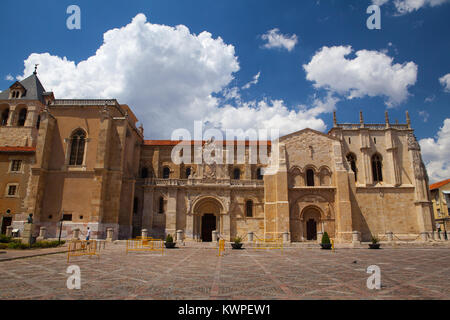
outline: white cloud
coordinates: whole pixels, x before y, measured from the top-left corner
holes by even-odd
[[[265,43],[263,47],[268,49],[275,48],[283,48],[289,51],[289,52],[293,50],[298,41],[297,35],[294,34],[290,36],[288,35],[281,34],[279,28],[275,28],[270,30],[266,33],[260,37],[264,40],[268,42],[266,43]]]
[[[433,7],[441,5],[445,3],[449,3],[450,0],[394,0],[393,3],[397,11],[400,15],[413,12],[427,6]],[[372,3],[380,6],[386,4],[390,0],[372,0]]]
[[[14,79],[14,78],[11,74],[7,74],[9,75],[6,75],[5,80],[9,81],[13,81]]]
[[[420,111],[419,112],[419,116],[422,117],[423,121],[426,122],[428,121],[429,117],[430,116],[428,112],[424,110]]]
[[[391,106],[397,105],[405,101],[409,95],[408,87],[416,83],[418,66],[413,62],[401,64],[393,64],[393,59],[385,54],[377,51],[360,50],[355,53],[355,59],[345,58],[353,52],[351,46],[342,46],[326,47],[326,46],[317,51],[309,63],[303,66],[307,74],[306,78],[310,81],[314,82],[314,87],[324,89],[347,96],[348,99],[359,98],[366,96],[386,96],[386,105]]]
[[[450,92],[450,73],[449,73],[440,78],[439,80],[441,84],[446,92]]]
[[[438,132],[436,138],[430,138],[422,139],[419,141],[422,151],[422,155],[427,168],[427,170],[431,183],[450,178],[450,118],[447,118],[444,123],[443,127]]]
[[[225,43],[220,37],[214,39],[208,31],[193,35],[186,26],[181,25],[174,27],[149,23],[144,14],[138,14],[131,23],[123,27],[110,30],[105,33],[103,43],[94,55],[76,64],[65,57],[60,57],[45,53],[33,53],[26,59],[24,72],[22,78],[32,74],[36,63],[40,63],[39,76],[45,88],[54,91],[56,98],[116,98],[119,102],[128,104],[133,110],[144,125],[146,138],[170,138],[173,129],[184,128],[192,131],[195,120],[213,121],[224,130],[230,127],[242,126],[243,130],[268,126],[278,126],[284,130],[293,131],[308,127],[323,131],[326,126],[322,120],[317,118],[320,113],[314,104],[311,109],[291,110],[281,100],[252,102],[242,102],[237,87],[229,87],[240,66],[233,46]],[[235,105],[222,106],[230,98]]]
[[[257,84],[259,82],[260,74],[262,73],[258,72],[253,78],[253,80],[249,82],[242,87],[242,89],[248,89],[253,85]]]

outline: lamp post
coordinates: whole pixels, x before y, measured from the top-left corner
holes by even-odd
[[[62,211],[60,222],[60,229],[59,234],[58,243],[60,246],[61,238],[62,229],[63,221],[63,213]]]

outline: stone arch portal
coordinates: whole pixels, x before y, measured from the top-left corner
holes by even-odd
[[[200,199],[194,204],[193,211],[193,238],[198,241],[208,242],[212,242],[212,232],[217,231],[221,234],[222,227],[221,218],[221,214],[224,208],[220,200],[213,197],[205,197]]]

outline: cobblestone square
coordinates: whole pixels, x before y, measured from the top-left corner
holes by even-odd
[[[154,252],[136,252],[126,254],[124,244],[111,244],[96,257],[72,257],[69,264],[64,253],[0,262],[0,299],[162,299],[177,300],[216,299],[220,300],[237,299],[267,300],[282,299],[448,299],[450,292],[450,256],[448,247],[400,248],[386,248],[379,250],[357,249],[338,249],[334,252],[311,248],[286,248],[282,250],[233,250],[227,249],[223,257],[218,257],[216,249],[187,247],[164,251],[164,255]],[[69,275],[66,270],[69,265],[78,265],[81,271],[81,290],[68,290],[66,283]],[[378,265],[381,270],[381,290],[369,290],[366,285],[369,275],[366,271],[369,265]]]

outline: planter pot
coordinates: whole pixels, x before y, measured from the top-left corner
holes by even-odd
[[[320,244],[322,249],[329,250],[333,247],[332,246],[331,244]]]
[[[232,248],[235,249],[242,249],[243,243],[231,243]]]
[[[380,244],[378,243],[374,244],[369,244],[369,249],[379,249],[380,248]]]
[[[176,244],[175,242],[165,242],[165,247],[169,249],[174,248],[175,248]]]

